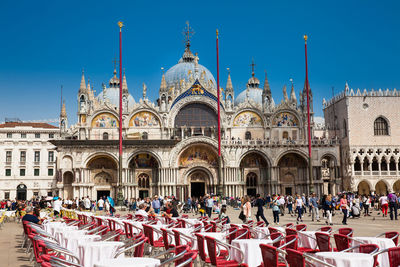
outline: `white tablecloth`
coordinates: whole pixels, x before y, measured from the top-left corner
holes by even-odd
[[[378,245],[380,251],[381,250],[389,248],[394,247],[395,247],[393,240],[386,238],[366,237],[354,237],[351,246],[356,246],[360,244],[374,244]],[[389,266],[389,258],[387,253],[383,253],[378,255],[378,261],[381,266]]]
[[[202,232],[198,234],[201,234],[203,236],[209,236],[215,238],[217,240],[224,242],[226,241],[224,237],[225,235],[225,233],[217,232]],[[205,238],[204,241],[204,247],[206,255],[208,255],[208,251],[207,242]],[[196,243],[194,249],[197,249],[197,241],[195,241]]]
[[[98,242],[86,242],[82,244],[78,245],[79,251],[79,256],[81,264],[85,267],[93,267],[95,263],[101,262],[107,259],[112,259],[118,249],[123,246],[123,242],[111,242],[107,241],[107,242],[100,241]],[[120,257],[124,257],[124,255],[120,255]]]
[[[87,234],[88,231],[86,230],[67,229],[66,229],[62,230],[64,231],[59,231],[55,233],[55,237],[57,241],[58,241],[60,245],[65,247],[66,245],[66,239],[69,237],[81,237]]]
[[[298,240],[298,246],[301,247],[309,248],[313,249],[317,249],[317,243],[315,235],[316,231],[299,231],[297,232]]]
[[[160,261],[159,259],[149,258],[137,257],[135,258],[123,258],[113,259],[103,260],[102,262],[94,264],[94,267],[133,267],[131,266],[140,267],[156,267],[160,265]]]
[[[265,239],[240,239],[238,240],[233,240],[232,242],[232,246],[234,246],[240,249],[244,254],[243,263],[245,263],[250,267],[254,267],[258,266],[262,263],[263,259],[262,260],[261,248],[258,246],[261,244],[271,244],[273,240]],[[240,261],[241,253],[234,249],[231,249],[231,253],[232,257],[233,260]]]
[[[186,221],[189,225],[187,225],[187,227],[191,227],[195,225],[195,224],[202,223],[197,219],[187,219],[183,218],[182,220]]]
[[[319,252],[313,255],[317,258],[338,267],[368,267],[373,266],[374,260],[373,256],[368,254],[357,253],[339,252]],[[315,262],[315,267],[324,267],[324,265]],[[381,266],[387,266],[386,264]]]
[[[79,245],[83,245],[85,243],[99,241],[101,240],[101,236],[99,235],[71,235],[65,238],[65,242],[66,246],[65,247],[76,255],[79,256]]]

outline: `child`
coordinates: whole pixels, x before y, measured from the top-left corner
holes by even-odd
[[[225,223],[230,223],[230,219],[229,218],[226,214],[226,207],[227,206],[223,205],[220,212],[219,217],[220,220],[222,220],[226,218],[227,218],[227,222]]]

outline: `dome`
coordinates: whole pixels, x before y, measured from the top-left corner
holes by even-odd
[[[179,87],[181,79],[184,79],[187,83],[189,80],[189,71],[194,75],[196,66],[197,64],[198,74],[200,78],[203,73],[205,73],[204,79],[207,81],[211,80],[214,87],[216,87],[216,82],[211,72],[207,68],[200,64],[196,63],[197,57],[193,55],[189,49],[186,49],[182,57],[177,64],[170,68],[165,74],[166,83],[168,88],[172,86]]]
[[[248,94],[249,99],[251,99],[255,102],[261,105],[262,103],[262,94],[263,90],[259,88],[248,88],[240,93],[235,99],[235,105],[237,105],[246,101],[246,98],[247,90],[249,90],[249,96]]]
[[[107,99],[109,103],[117,107],[119,107],[119,88],[117,87],[112,87],[110,88],[104,88],[102,92],[97,96],[97,100],[107,102]],[[129,94],[128,97],[128,106],[129,108],[133,108],[133,106],[135,103],[135,101],[133,97]]]

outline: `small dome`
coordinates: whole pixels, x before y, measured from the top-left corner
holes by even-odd
[[[251,88],[252,87],[258,88],[260,84],[260,83],[259,79],[253,76],[248,80],[248,84]]]
[[[235,99],[235,105],[237,105],[246,101],[246,98],[247,90],[249,90],[248,94],[248,98],[259,104],[262,104],[262,94],[263,90],[259,88],[248,88],[240,93]]]
[[[107,102],[107,99],[109,103],[117,107],[119,107],[119,88],[115,87],[111,87],[113,88],[106,88],[97,96],[97,100]],[[129,108],[133,108],[133,106],[135,103],[135,101],[133,97],[129,94],[128,97],[128,106]],[[105,94],[104,92],[105,89]]]

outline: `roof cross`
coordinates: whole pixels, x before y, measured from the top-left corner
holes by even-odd
[[[191,27],[190,28],[189,21],[186,21],[186,26],[183,32],[185,45],[187,48],[190,47],[190,39],[194,34],[195,33]]]
[[[254,78],[255,72],[254,73],[255,69],[256,64],[254,62],[254,58],[252,58],[252,64],[250,64],[252,71],[252,75]]]

